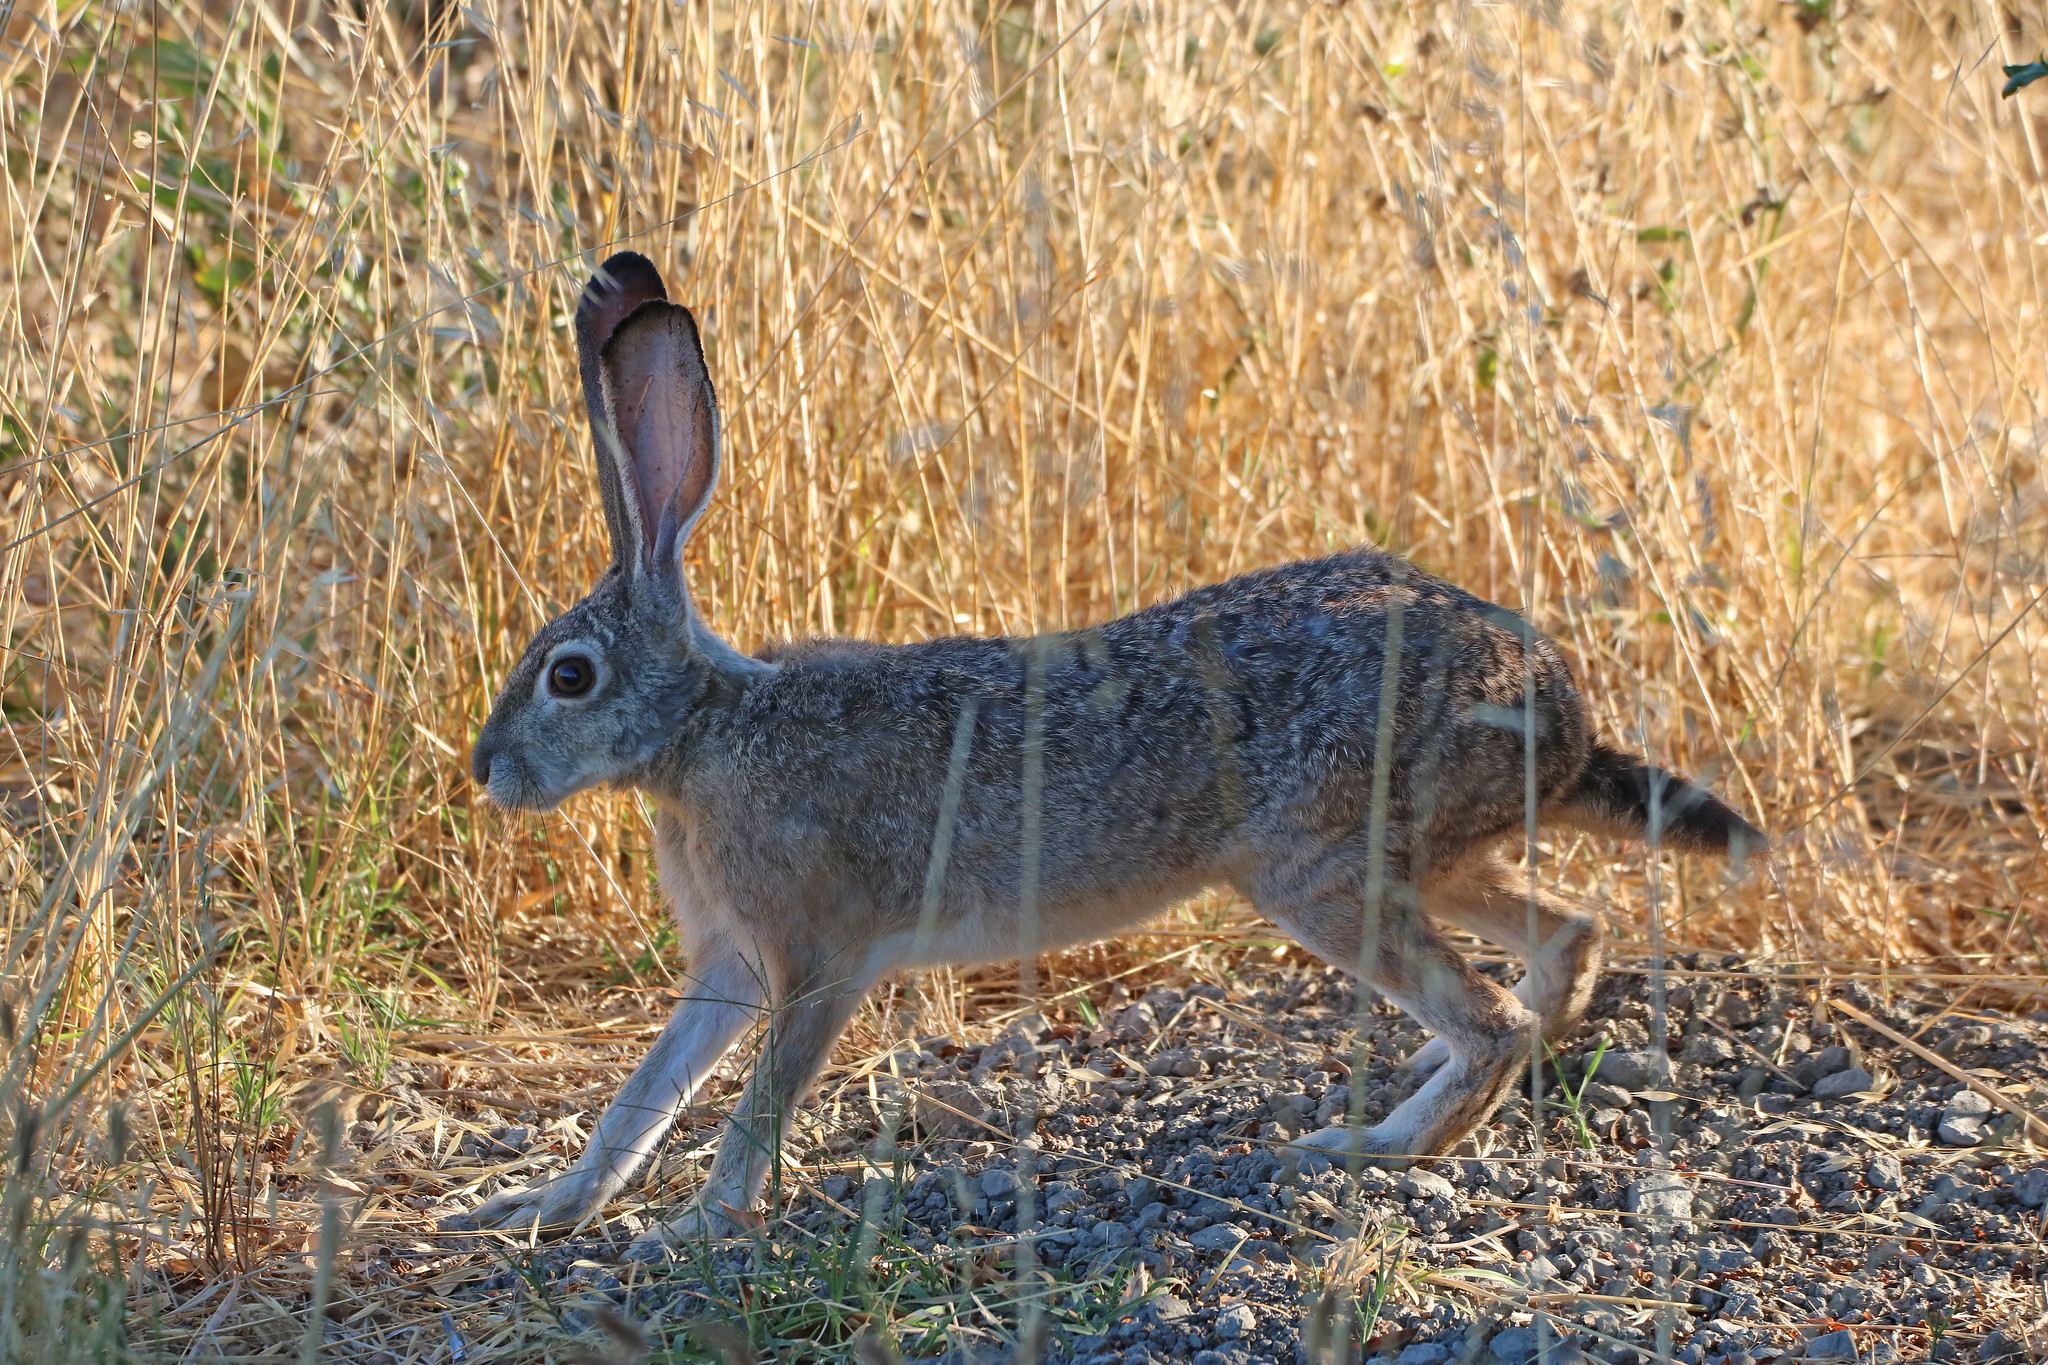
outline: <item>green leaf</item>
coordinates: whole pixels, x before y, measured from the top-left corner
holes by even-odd
[[[2008,79],[2002,90],[2002,98],[2009,98],[2019,90],[2036,81],[2048,77],[2048,60],[2038,60],[2030,63],[2003,66],[2003,70]]]
[[[1640,243],[1661,243],[1685,240],[1689,238],[1689,230],[1667,226],[1652,226],[1638,230],[1636,240]]]

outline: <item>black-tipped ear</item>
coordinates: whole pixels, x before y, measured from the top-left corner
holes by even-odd
[[[596,452],[601,495],[617,567],[632,569],[644,542],[639,512],[620,459],[613,453],[618,441],[607,436],[608,418],[601,363],[603,348],[624,321],[645,303],[667,299],[665,287],[658,271],[646,257],[633,252],[620,252],[607,259],[584,288],[575,321],[582,384]]]
[[[617,436],[614,449],[630,511],[639,534],[637,568],[654,574],[679,572],[677,552],[704,510],[715,487],[719,466],[719,411],[694,318],[686,307],[660,300],[645,302],[618,326],[600,352],[599,369],[609,421],[605,430]]]

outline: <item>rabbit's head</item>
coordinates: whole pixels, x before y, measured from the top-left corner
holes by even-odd
[[[660,275],[644,256],[622,252],[609,259],[586,286],[576,317],[576,336],[614,562],[589,596],[540,631],[509,676],[473,746],[472,775],[502,807],[544,810],[598,783],[629,780],[673,738],[712,682],[713,668],[731,653],[698,625],[682,575],[681,550],[715,487],[719,464],[720,417],[694,319],[686,308],[668,301]]]

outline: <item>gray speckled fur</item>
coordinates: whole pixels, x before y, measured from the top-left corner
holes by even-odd
[[[621,255],[593,280],[579,318],[604,498],[618,560],[590,597],[543,630],[512,673],[475,746],[474,771],[501,804],[542,810],[599,781],[638,787],[657,802],[662,885],[674,901],[695,988],[569,1173],[493,1200],[476,1216],[497,1226],[574,1223],[598,1209],[653,1151],[696,1085],[751,1020],[770,1012],[770,1041],[697,1203],[664,1236],[721,1228],[758,1198],[786,1111],[813,1078],[864,992],[886,972],[920,963],[985,961],[1094,940],[1134,926],[1202,888],[1226,885],[1331,963],[1369,976],[1439,1036],[1415,1061],[1436,1074],[1378,1128],[1315,1134],[1306,1143],[1396,1157],[1443,1152],[1492,1111],[1526,1060],[1535,1010],[1549,1033],[1570,1026],[1588,998],[1599,955],[1594,918],[1540,895],[1540,940],[1518,998],[1472,970],[1431,925],[1437,917],[1527,951],[1528,896],[1493,851],[1525,828],[1524,689],[1533,687],[1539,819],[1642,832],[1617,771],[1651,771],[1596,744],[1565,661],[1514,616],[1385,553],[1361,550],[1248,574],[1086,631],[1024,639],[947,638],[906,645],[804,640],[747,657],[718,641],[691,609],[678,555],[716,476],[716,410],[691,324],[643,259]],[[950,848],[928,932],[919,931],[954,740],[965,708],[973,724]],[[1383,829],[1384,862],[1374,860],[1373,781],[1393,610],[1400,639]],[[606,439],[626,409],[615,373],[658,374],[632,401],[674,404],[673,421]],[[1035,895],[1026,903],[1027,753],[1037,744],[1042,783]],[[599,685],[579,699],[550,695],[547,668],[572,652],[598,667]],[[1750,828],[1695,787],[1652,773],[1701,812]],[[1714,848],[1714,827],[1685,816],[1692,846]],[[1608,781],[1586,785],[1596,756]]]

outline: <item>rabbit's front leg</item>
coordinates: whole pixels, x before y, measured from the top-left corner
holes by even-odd
[[[679,1111],[756,1014],[765,997],[758,973],[737,954],[715,960],[700,973],[659,1038],[606,1111],[581,1156],[568,1170],[494,1197],[468,1217],[475,1225],[512,1230],[580,1225],[616,1196],[663,1141]]]
[[[762,1194],[789,1117],[801,1096],[822,1068],[866,992],[866,983],[843,982],[807,993],[779,1008],[770,1022],[766,1044],[738,1108],[723,1135],[705,1186],[681,1214],[641,1235],[632,1252],[636,1259],[659,1260],[666,1246],[701,1237],[728,1235],[738,1229]]]

